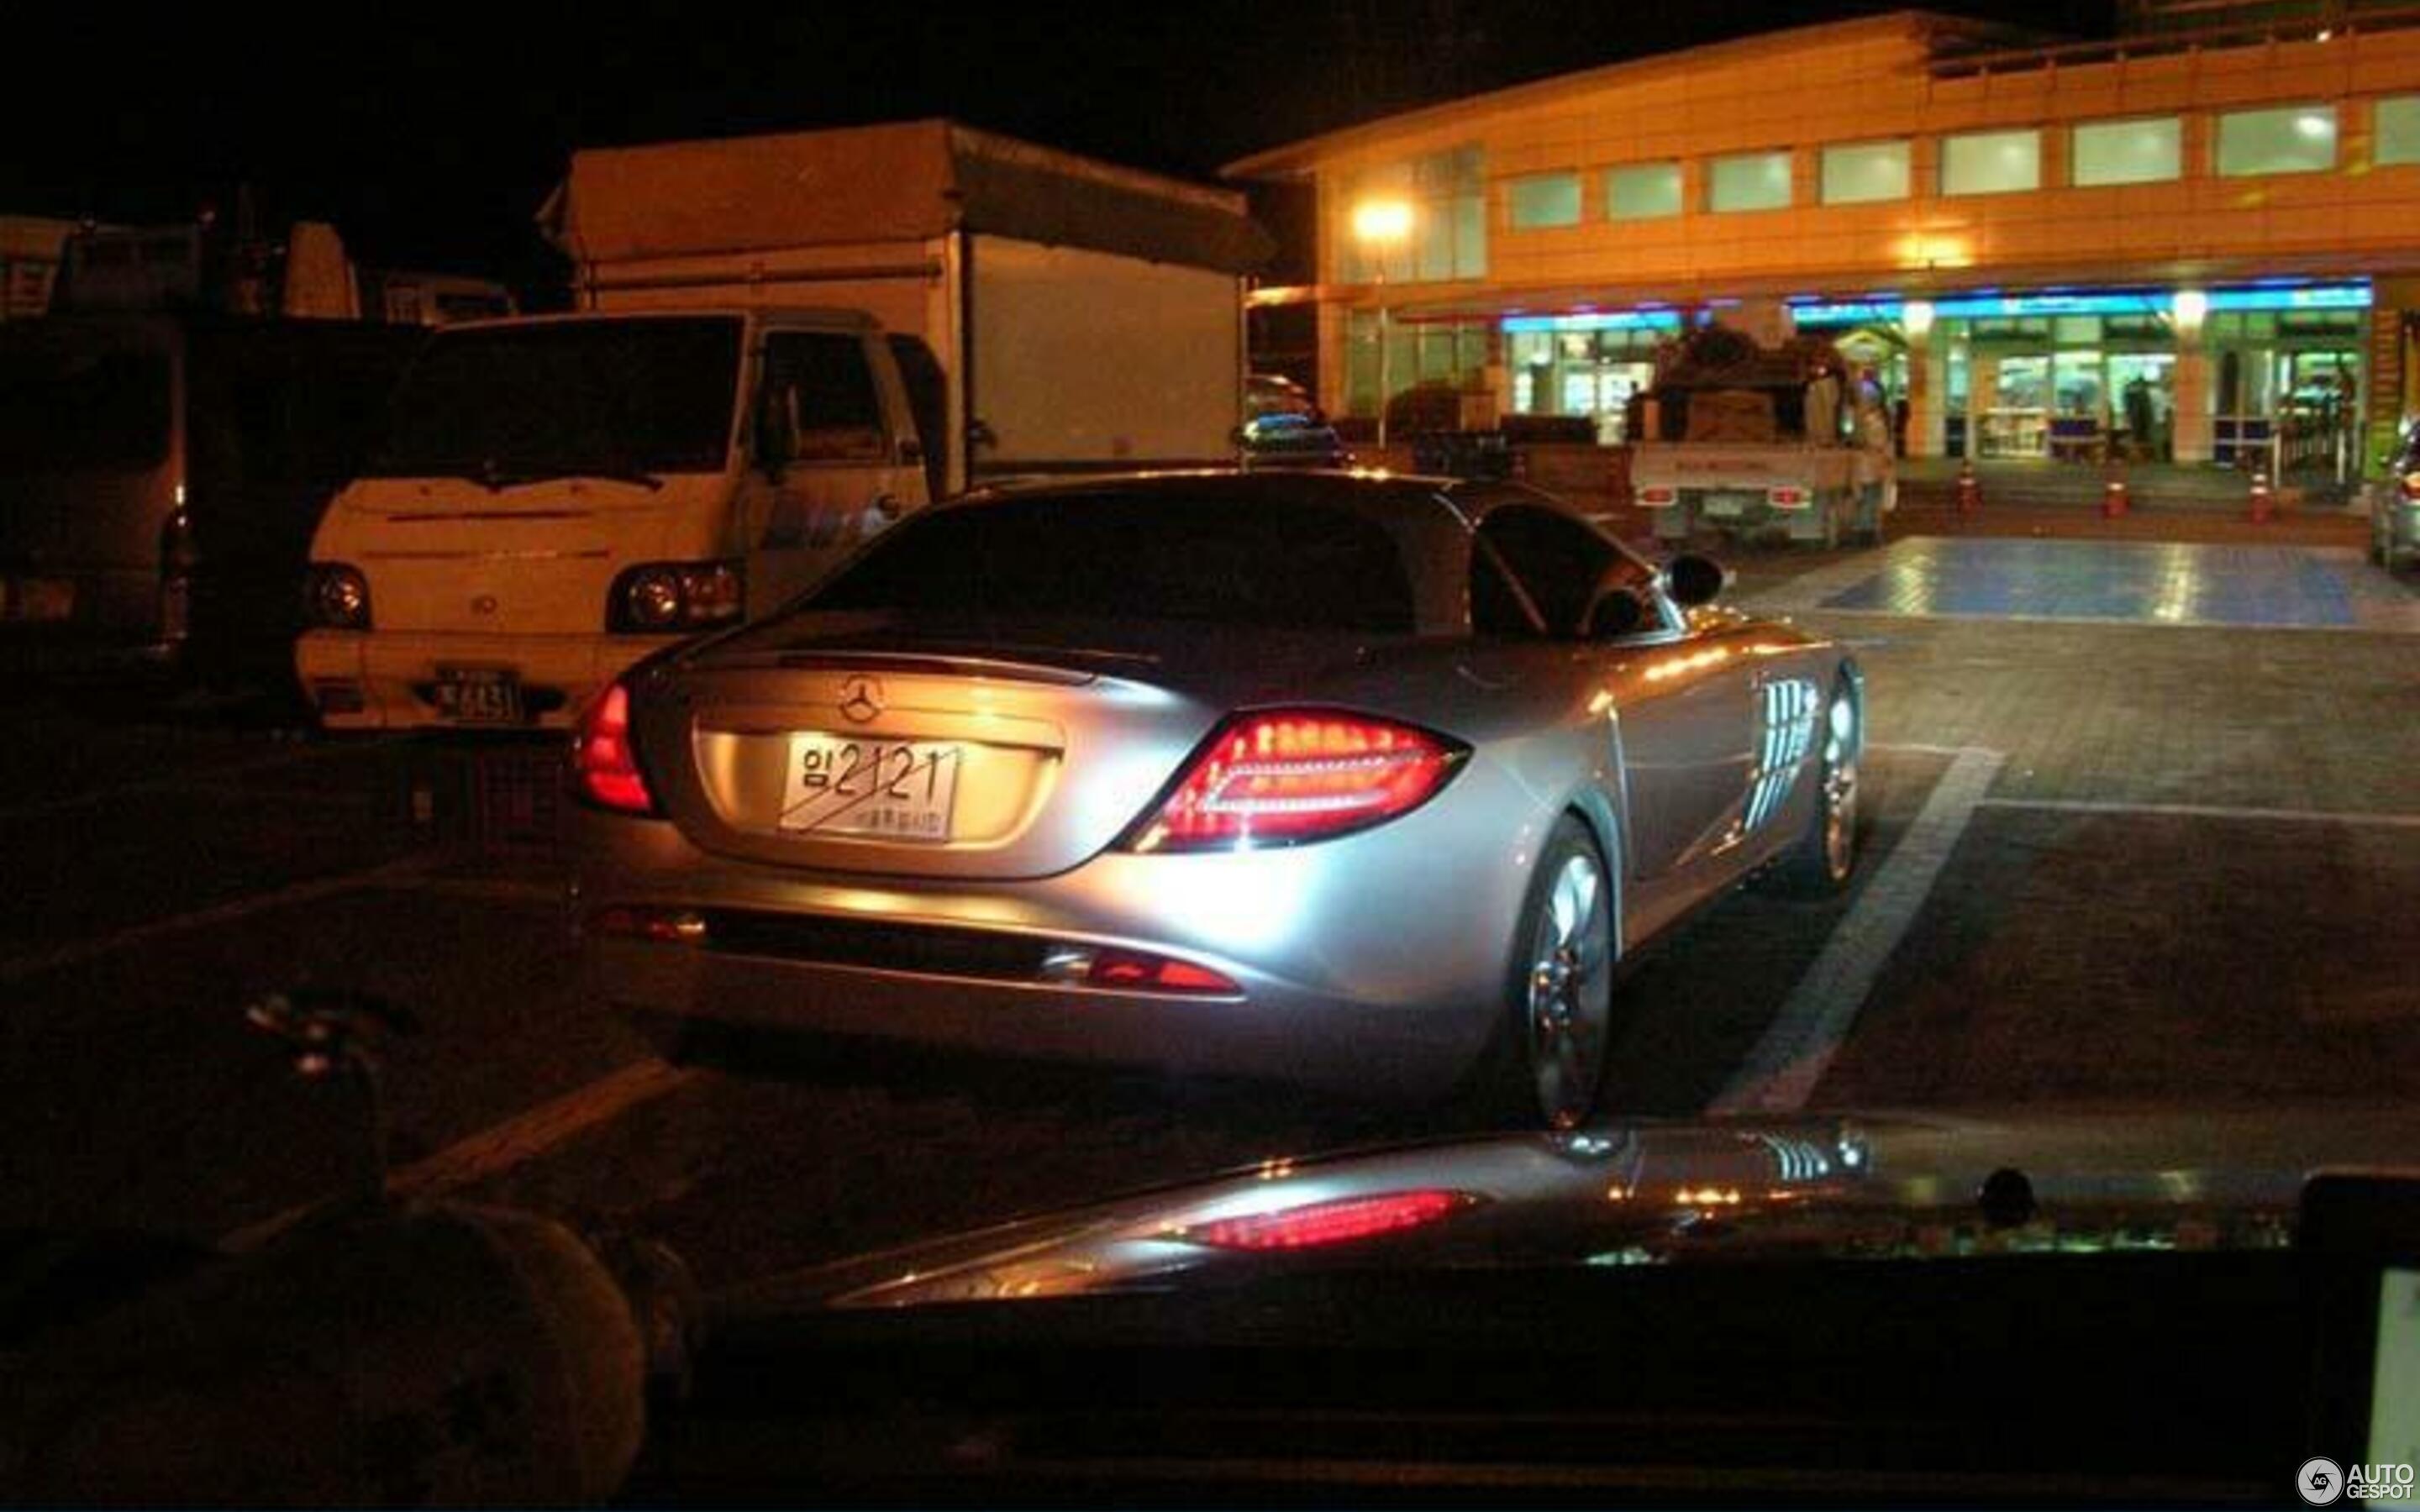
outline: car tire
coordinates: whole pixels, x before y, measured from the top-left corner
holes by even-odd
[[[1775,866],[1771,875],[1776,890],[1800,897],[1825,897],[1844,890],[1854,872],[1858,846],[1857,825],[1863,744],[1863,711],[1849,680],[1843,677],[1833,688],[1817,731],[1822,745],[1816,768],[1817,801],[1810,810],[1806,828]]]
[[[1609,1056],[1612,1030],[1616,893],[1611,872],[1586,825],[1566,813],[1549,833],[1529,884],[1511,944],[1508,978],[1496,1033],[1473,1078],[1472,1098],[1481,1119],[1490,1127],[1569,1129],[1582,1125],[1596,1109]]]

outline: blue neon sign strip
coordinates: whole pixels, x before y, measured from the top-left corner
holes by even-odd
[[[1606,312],[1554,316],[1507,316],[1501,323],[1505,332],[1575,332],[1614,330],[1678,330],[1683,322],[1679,312],[1668,310]]]
[[[1935,318],[1971,319],[2069,315],[2081,316],[2120,315],[2164,316],[2173,312],[2174,292],[2169,290],[2073,291],[1948,297],[1933,301]],[[2366,282],[2328,285],[2266,285],[2214,289],[2208,293],[2208,311],[2364,310],[2373,306],[2373,291]],[[1501,323],[1506,332],[1573,332],[1613,330],[1676,331],[1683,325],[1683,314],[1668,308],[1552,316],[1507,316]],[[1811,326],[1894,323],[1903,319],[1906,300],[1879,299],[1834,301],[1791,301],[1788,306],[1796,323]],[[1736,301],[1714,301],[1713,306],[1735,304]]]
[[[2210,294],[2208,308],[2212,311],[2260,311],[2319,309],[2368,309],[2375,302],[2372,288],[2366,283],[2293,287],[2266,287],[2215,290]]]
[[[1789,308],[1795,322],[1802,325],[1854,325],[1896,322],[1901,318],[1904,307],[1903,301],[1813,301],[1791,304]]]

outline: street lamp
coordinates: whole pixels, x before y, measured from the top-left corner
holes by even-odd
[[[1382,453],[1387,445],[1387,414],[1390,385],[1388,306],[1384,291],[1386,261],[1390,252],[1408,239],[1413,225],[1413,211],[1408,202],[1393,199],[1373,199],[1357,204],[1352,215],[1353,234],[1375,270],[1374,282],[1378,295],[1378,353],[1379,361],[1376,442]]]

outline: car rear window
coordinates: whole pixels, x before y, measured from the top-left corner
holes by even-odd
[[[897,527],[811,599],[811,609],[1002,612],[1090,618],[1172,620],[1239,625],[1409,634],[1415,627],[1414,594],[1398,546],[1384,525],[1352,511],[1313,504],[1162,495],[1102,493],[1016,499],[937,511]]]

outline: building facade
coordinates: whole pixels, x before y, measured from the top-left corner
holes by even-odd
[[[2350,472],[2381,451],[2413,410],[2413,311],[2420,310],[2420,27],[2282,6],[2286,20],[2089,43],[2014,46],[2007,30],[1916,10],[1814,26],[1612,66],[1418,111],[1256,155],[1229,167],[1232,177],[1309,180],[1317,196],[1318,284],[1260,296],[1318,306],[1321,396],[1339,414],[1374,415],[1381,390],[1440,382],[1486,398],[1497,413],[1588,416],[1603,441],[1621,440],[1624,401],[1649,380],[1655,344],[1692,320],[1775,318],[1831,333],[1906,406],[1909,454],[2244,462],[2257,453]]]

